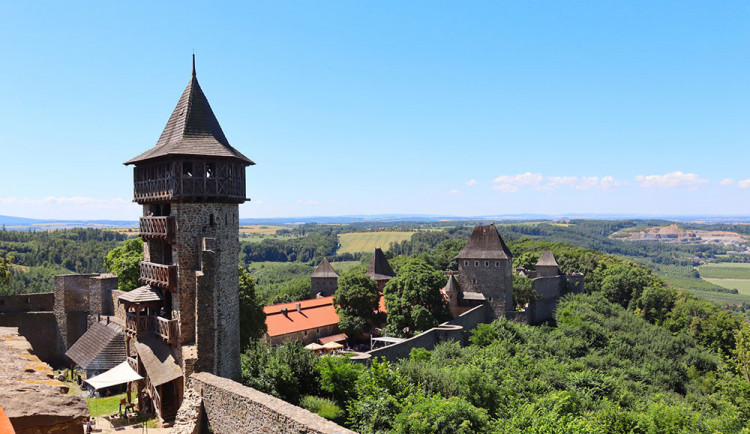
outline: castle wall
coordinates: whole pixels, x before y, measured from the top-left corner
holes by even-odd
[[[572,275],[559,275],[552,277],[538,277],[533,280],[534,288],[539,298],[528,305],[530,324],[540,324],[553,318],[554,312],[561,297],[569,293],[581,293],[584,291],[582,274],[574,274]]]
[[[62,353],[68,350],[80,337],[87,330],[89,299],[89,280],[95,274],[71,274],[54,276],[54,294],[55,299],[54,310],[61,339]]]
[[[234,381],[207,373],[194,373],[189,380],[189,385],[201,396],[206,419],[213,432],[218,433],[262,432],[267,433],[353,433],[353,432],[304,409],[240,384]],[[197,426],[193,432],[206,431],[206,427]]]
[[[58,347],[58,340],[60,337],[54,312],[50,311],[40,311],[36,312],[27,312],[5,313],[0,314],[0,327],[13,327],[18,329],[18,333],[21,335],[30,343],[34,353],[41,360],[53,366],[63,366],[65,362]]]
[[[409,357],[411,350],[415,348],[423,348],[431,351],[438,343],[450,340],[458,342],[462,345],[467,345],[470,333],[478,324],[491,322],[494,317],[494,312],[489,304],[485,303],[466,312],[460,316],[439,325],[402,342],[366,352],[364,356],[351,358],[352,361],[364,362],[375,357],[382,357],[389,361],[394,361]]]
[[[315,298],[319,293],[322,297],[334,295],[338,285],[338,278],[334,277],[329,278],[321,277],[311,277],[311,298]]]
[[[471,288],[484,295],[497,316],[503,316],[506,311],[513,309],[512,278],[512,262],[508,260],[488,259],[458,259],[459,271],[458,279],[461,287],[465,291]]]
[[[54,307],[54,292],[27,294],[0,296],[0,314],[7,313],[29,312],[48,311],[52,311]]]

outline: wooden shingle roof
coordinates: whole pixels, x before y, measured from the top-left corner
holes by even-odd
[[[129,303],[142,303],[159,302],[163,300],[163,296],[161,290],[146,285],[124,293],[119,296],[117,301]]]
[[[146,370],[147,375],[154,386],[158,386],[164,384],[182,376],[182,370],[175,358],[171,346],[158,337],[153,333],[148,333],[134,343],[138,354],[138,355]]]
[[[375,280],[384,280],[396,277],[396,273],[393,270],[387,260],[383,252],[380,248],[376,248],[373,255],[369,266],[365,274]]]
[[[325,257],[324,257],[320,263],[311,275],[311,277],[316,278],[335,278],[340,277],[333,268]]]
[[[512,259],[512,254],[506,245],[493,224],[489,225],[480,225],[475,228],[468,242],[462,251],[457,255],[456,259]]]
[[[126,165],[174,155],[218,157],[229,158],[239,160],[246,165],[256,164],[230,145],[214,114],[206,97],[197,81],[195,70],[195,60],[193,56],[193,70],[191,79],[179,100],[162,133],[155,147],[126,162]]]
[[[126,358],[125,342],[123,332],[120,326],[111,321],[108,325],[103,321],[93,324],[71,347],[65,354],[75,363],[82,368],[88,370],[108,370],[122,363]]]
[[[559,267],[553,254],[550,250],[545,250],[540,257],[536,265],[537,266],[550,266]]]

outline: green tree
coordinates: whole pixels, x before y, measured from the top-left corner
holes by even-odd
[[[345,406],[348,401],[356,398],[356,391],[355,387],[357,380],[364,369],[363,365],[357,363],[353,363],[346,358],[342,357],[336,357],[326,356],[321,358],[319,363],[316,367],[320,374],[320,381],[321,389],[335,399],[340,406]]]
[[[105,257],[105,265],[110,272],[117,274],[118,278],[118,289],[124,291],[129,291],[137,287],[140,274],[140,263],[143,259],[143,242],[139,237],[133,239],[124,241],[121,245],[111,250]]]
[[[601,286],[601,292],[610,302],[619,304],[624,307],[628,307],[631,300],[638,299],[644,289],[649,286],[657,286],[659,283],[657,278],[651,274],[649,270],[644,267],[635,266],[635,264],[623,263],[610,268],[605,271]]]
[[[747,382],[750,382],[750,323],[744,322],[735,334],[735,341],[736,343],[734,351],[734,360],[739,370]]]
[[[265,322],[266,316],[263,310],[263,305],[262,301],[256,292],[255,281],[248,271],[238,265],[239,279],[239,292],[240,326],[240,337],[241,347],[244,348],[248,345],[251,339],[257,339],[262,337],[266,331],[267,327]]]
[[[11,280],[12,275],[11,274],[11,263],[14,257],[9,256],[5,257],[0,257],[0,286],[4,286],[9,284]]]
[[[522,309],[528,303],[532,302],[538,298],[531,279],[524,275],[519,274],[515,274],[512,276],[513,294],[513,300],[515,309],[518,310]]]
[[[407,406],[396,418],[394,422],[393,433],[413,433],[417,434],[440,433],[449,434],[456,433],[463,434],[488,432],[489,426],[489,417],[486,410],[478,408],[465,400],[457,397],[443,398],[438,395],[416,400],[417,402]]]
[[[388,313],[386,332],[393,336],[410,335],[430,328],[451,318],[446,302],[439,290],[446,284],[446,277],[441,273],[419,258],[415,258],[406,263],[399,272],[397,277],[388,282],[384,290],[384,294]]]
[[[375,282],[367,276],[363,274],[345,273],[339,280],[333,301],[339,318],[339,328],[352,335],[359,335],[371,324],[379,324],[382,320],[382,314],[378,312],[380,293]]]

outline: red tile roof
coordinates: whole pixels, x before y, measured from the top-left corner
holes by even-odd
[[[339,320],[338,316],[333,305],[333,296],[329,296],[320,298],[267,306],[263,308],[266,315],[267,334],[272,337],[337,324]],[[286,308],[286,314],[282,313],[282,308]],[[300,309],[296,309],[299,303]]]

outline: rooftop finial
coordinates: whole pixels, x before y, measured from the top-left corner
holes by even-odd
[[[195,55],[193,52],[192,59],[192,76],[194,77],[196,76],[195,59]]]

